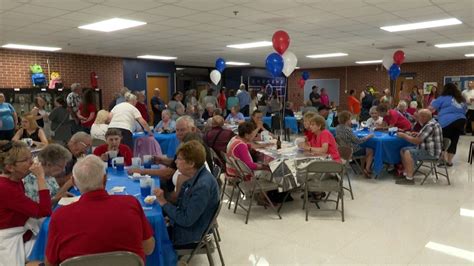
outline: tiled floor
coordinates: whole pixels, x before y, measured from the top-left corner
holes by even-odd
[[[227,265],[337,265],[372,264],[440,264],[444,265],[465,264],[474,265],[474,195],[474,186],[472,182],[473,168],[467,162],[468,146],[474,137],[464,135],[458,145],[458,151],[453,167],[449,170],[452,184],[448,187],[445,179],[441,179],[438,183],[434,183],[434,178],[430,178],[423,186],[419,186],[420,178],[415,186],[396,186],[391,176],[384,174],[377,180],[367,180],[359,176],[352,177],[355,200],[351,200],[349,194],[345,194],[346,220],[342,223],[339,214],[329,212],[319,213],[314,205],[310,206],[310,220],[305,223],[305,215],[299,195],[294,196],[295,200],[283,206],[281,221],[271,210],[256,206],[252,211],[248,225],[244,224],[245,216],[242,210],[238,210],[236,214],[226,208],[222,209],[219,219],[222,251]],[[191,265],[207,265],[206,255],[199,255],[192,260]],[[424,246],[430,242],[447,246],[437,251]],[[471,210],[471,217],[460,215],[460,208]],[[218,266],[219,260],[216,252],[213,259]],[[449,252],[453,248],[457,253]]]

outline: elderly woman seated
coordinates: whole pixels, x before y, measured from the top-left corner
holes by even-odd
[[[231,111],[227,117],[226,120],[226,122],[233,123],[240,123],[245,121],[245,119],[242,113],[240,111],[239,113],[239,108],[237,106],[233,106],[231,109]]]
[[[340,157],[335,139],[328,129],[326,129],[326,120],[321,115],[316,115],[311,118],[309,122],[310,124],[310,128],[313,134],[314,134],[310,142],[310,147],[308,151],[316,155],[323,156],[331,156],[332,160],[340,162]]]
[[[162,120],[158,123],[154,129],[155,132],[166,133],[168,133],[176,131],[176,123],[175,121],[171,119],[171,112],[168,110],[166,109],[162,111]]]
[[[377,106],[374,106],[370,108],[369,112],[370,118],[365,122],[367,127],[370,128],[378,128],[382,127],[383,123],[383,117],[379,116],[378,112],[377,111]]]
[[[32,155],[26,144],[16,141],[0,141],[0,245],[0,265],[25,265],[25,261],[33,245],[34,240],[32,231],[26,228],[31,228],[38,227],[38,222],[29,218],[39,218],[51,215],[51,201],[50,194],[47,187],[44,170],[39,162],[33,162]],[[36,202],[26,196],[22,179],[31,172],[37,177],[38,202]]]
[[[95,139],[105,140],[105,134],[108,129],[109,117],[109,112],[105,110],[100,110],[97,114],[96,118],[92,126],[91,127],[91,133],[90,133],[92,138]]]
[[[104,161],[108,162],[110,166],[110,164],[112,159],[116,157],[124,157],[125,166],[131,165],[131,159],[133,154],[130,148],[126,145],[120,144],[122,139],[122,135],[120,130],[111,128],[112,129],[108,129],[105,135],[106,139],[106,144],[101,145],[96,148],[93,153]]]
[[[50,144],[39,152],[38,159],[44,170],[47,187],[49,190],[53,205],[57,203],[60,199],[66,195],[68,190],[72,187],[72,182],[67,182],[60,188],[56,178],[62,178],[65,172],[66,165],[72,158],[71,153],[64,147],[58,144]],[[38,183],[37,177],[32,172],[23,179],[23,181],[26,195],[36,202],[39,202]]]
[[[379,115],[383,117],[383,128],[393,127],[397,127],[399,129],[403,131],[407,131],[411,130],[412,126],[410,122],[404,115],[401,110],[390,109],[389,110],[387,105],[382,104],[377,106],[377,111]],[[405,109],[406,107],[406,102],[402,101],[400,101],[399,106],[404,106]],[[400,104],[403,103],[405,104]]]
[[[45,133],[43,129],[39,127],[36,121],[36,117],[31,114],[27,114],[21,117],[21,127],[16,133],[12,139],[12,141],[24,140],[25,139],[30,139],[34,142],[31,143],[36,146],[43,146],[48,144],[48,141],[46,137]]]
[[[363,169],[364,175],[369,178],[371,174],[371,166],[373,158],[373,150],[369,148],[361,148],[360,145],[361,144],[374,136],[372,133],[362,138],[358,138],[352,131],[351,124],[351,120],[352,114],[347,111],[343,111],[339,113],[338,118],[339,125],[336,128],[336,135],[337,141],[339,146],[351,147],[354,155],[359,156],[365,156],[365,166]],[[362,164],[364,165],[364,161]]]
[[[188,245],[193,245],[200,241],[203,234],[211,222],[219,204],[219,188],[215,177],[208,171],[204,165],[206,160],[206,154],[204,146],[197,141],[193,140],[185,143],[180,146],[177,151],[176,165],[181,174],[178,185],[180,188],[176,205],[171,204],[166,200],[162,189],[155,189],[154,193],[165,214],[169,217],[172,225],[171,229],[170,236],[176,248]]]
[[[214,112],[215,108],[214,104],[210,103],[207,103],[206,105],[206,109],[203,113],[201,117],[202,119],[207,120],[212,117],[214,116]]]

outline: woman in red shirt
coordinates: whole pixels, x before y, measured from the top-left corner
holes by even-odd
[[[26,258],[29,254],[20,254],[25,249],[14,249],[18,246],[29,241],[33,235],[32,231],[25,229],[24,226],[29,218],[39,218],[51,215],[51,200],[49,191],[47,188],[44,171],[39,162],[33,162],[31,152],[23,142],[0,141],[0,167],[1,171],[0,176],[0,265],[25,265]],[[32,200],[25,195],[25,191],[22,179],[31,172],[37,177],[39,201],[38,203]]]
[[[401,130],[404,131],[410,131],[412,127],[411,123],[410,122],[401,112],[394,109],[388,109],[388,105],[382,104],[377,106],[377,111],[379,115],[383,117],[384,125],[385,123],[384,127],[396,127]]]
[[[109,167],[111,162],[110,160],[113,159],[110,155],[113,151],[115,153],[114,157],[124,157],[124,162],[127,166],[131,165],[131,161],[133,154],[131,150],[127,145],[121,144],[122,137],[121,130],[113,128],[109,128],[105,135],[106,140],[106,144],[101,145],[95,148],[93,153],[104,161],[109,163]]]
[[[82,127],[84,128],[87,133],[91,133],[90,132],[91,127],[95,120],[97,112],[97,109],[95,104],[94,95],[93,91],[89,89],[84,93],[83,97],[83,101],[79,106],[79,111],[78,109],[77,115],[81,122]]]
[[[319,115],[315,115],[310,121],[310,126],[311,130],[315,135],[310,143],[310,152],[316,155],[330,155],[333,161],[341,162],[339,153],[337,145],[334,137],[329,130],[325,129],[326,121],[323,117]]]
[[[313,137],[315,137],[314,133],[311,131],[310,126],[310,120],[317,114],[313,112],[308,112],[304,114],[303,119],[304,132],[305,140],[304,142],[300,142],[298,145],[299,148],[305,151],[309,151],[311,146],[310,147],[311,140],[312,142]]]
[[[220,92],[217,98],[219,107],[223,112],[226,110],[226,101],[227,99],[225,95],[225,89],[223,88],[219,90],[221,91]]]

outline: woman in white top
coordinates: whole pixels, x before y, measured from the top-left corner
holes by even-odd
[[[109,112],[105,110],[100,110],[97,114],[95,121],[91,128],[91,135],[92,139],[98,139],[106,141],[105,140],[105,134],[109,126],[108,124],[109,122]]]
[[[370,118],[365,122],[368,128],[374,127],[377,128],[382,126],[383,122],[383,117],[379,116],[378,112],[377,111],[377,106],[372,106],[369,111]]]
[[[128,145],[132,151],[133,149],[133,131],[135,127],[135,121],[137,121],[143,128],[146,134],[149,128],[147,123],[142,117],[140,112],[135,106],[137,101],[137,97],[129,92],[125,94],[125,101],[117,105],[111,110],[109,115],[110,121],[109,128],[115,128],[120,130],[122,134],[122,144]],[[151,130],[148,134],[152,135]]]

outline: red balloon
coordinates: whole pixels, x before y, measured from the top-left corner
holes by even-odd
[[[400,65],[404,62],[405,58],[405,55],[403,51],[401,50],[397,50],[393,55],[393,59],[395,64]]]
[[[304,88],[305,82],[305,81],[302,77],[298,82],[298,83],[300,87],[300,88]]]
[[[275,50],[276,51],[281,55],[286,51],[289,46],[290,42],[290,38],[288,34],[284,31],[279,30],[281,31],[276,31],[273,35],[272,40],[273,46]]]

